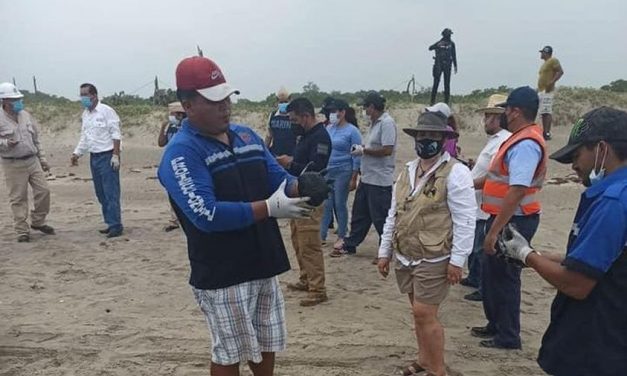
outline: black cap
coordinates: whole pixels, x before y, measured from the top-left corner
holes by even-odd
[[[575,122],[571,131],[567,145],[552,154],[550,158],[562,163],[572,163],[574,153],[582,144],[598,142],[602,140],[617,141],[627,141],[627,112],[608,107],[600,107],[589,112]]]
[[[367,93],[367,94],[362,100],[359,104],[361,106],[366,107],[372,104],[372,105],[379,106],[379,107],[384,105],[386,101],[386,99],[377,92],[375,91],[371,91]]]
[[[511,92],[507,98],[506,102],[496,105],[502,107],[513,107],[529,109],[537,111],[539,106],[539,98],[537,92],[529,86],[522,87],[518,87]]]
[[[444,36],[447,35],[452,35],[453,33],[451,29],[449,28],[445,28],[442,32],[441,34]]]
[[[349,106],[347,102],[341,99],[336,99],[334,102],[335,108],[339,111],[343,111],[349,108]]]
[[[553,49],[552,47],[547,45],[548,46],[543,47],[539,52],[543,52],[546,53],[551,54],[553,53]]]
[[[332,111],[338,110],[335,104],[336,100],[332,97],[328,96],[323,101],[321,109],[319,113],[321,113],[327,115]]]

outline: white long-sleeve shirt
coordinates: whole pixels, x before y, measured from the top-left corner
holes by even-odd
[[[512,134],[508,130],[502,129],[496,134],[489,136],[488,141],[478,156],[475,164],[471,172],[473,180],[486,176],[492,159],[498,150],[501,144],[509,138]],[[481,210],[482,198],[483,190],[476,190],[476,199],[478,207],[477,210],[477,220],[486,220],[489,218],[489,214]]]
[[[405,266],[414,266],[423,262],[438,262],[450,258],[450,264],[460,267],[464,266],[466,259],[473,249],[477,206],[472,176],[468,168],[460,163],[456,163],[447,178],[447,203],[451,214],[453,225],[453,237],[451,255],[429,259],[411,260],[400,254],[395,252],[396,259]],[[392,241],[396,220],[396,182],[394,186],[391,204],[384,227],[378,254],[379,258],[388,258],[393,254]],[[412,196],[419,193],[429,178],[442,163],[447,162],[452,158],[445,151],[440,158],[423,177],[415,182],[415,172],[420,159],[412,160],[406,164]]]
[[[99,102],[92,111],[85,109],[82,115],[82,126],[80,140],[73,154],[81,156],[86,153],[99,153],[109,151],[113,149],[113,140],[121,140],[120,124],[120,120],[116,112],[112,108],[105,104]]]

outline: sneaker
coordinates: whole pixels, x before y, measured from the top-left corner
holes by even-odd
[[[17,237],[17,242],[22,243],[26,242],[30,242],[30,236],[27,234],[22,234]]]
[[[482,297],[481,293],[477,290],[464,296],[465,301],[466,300],[473,301],[478,301],[478,302],[483,300]]]
[[[489,330],[487,326],[483,326],[485,327],[472,327],[471,330],[471,335],[478,338],[490,338],[495,336],[497,332],[490,330]]]
[[[503,345],[498,343],[492,339],[488,339],[480,341],[479,345],[482,347],[488,348],[503,349],[515,349],[519,350],[522,348],[520,344],[516,345]]]
[[[552,136],[550,132],[544,132],[543,136],[546,141],[547,139],[547,141],[552,139]]]
[[[308,286],[304,283],[301,281],[299,281],[295,283],[288,283],[287,286],[288,289],[294,291],[302,291],[307,292],[308,290]]]
[[[475,288],[479,288],[478,287],[475,283],[473,283],[467,278],[462,278],[460,282],[461,285],[463,286]]]
[[[107,235],[107,238],[112,238],[119,237],[123,234],[123,230],[121,229],[117,229],[119,230],[110,230]]]
[[[110,228],[104,228],[106,229],[102,229],[98,230],[99,233],[104,234],[108,234],[110,232]]]
[[[36,226],[31,225],[31,228],[35,230],[37,230],[45,234],[50,235],[54,235],[55,233],[55,232],[54,228],[48,225]]]
[[[326,293],[312,292],[310,292],[307,297],[307,298],[301,300],[299,304],[304,307],[308,307],[317,305],[324,302],[328,300]]]

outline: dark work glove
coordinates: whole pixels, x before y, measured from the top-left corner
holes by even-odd
[[[316,207],[322,204],[328,197],[331,190],[328,182],[321,173],[315,172],[303,172],[298,178],[298,184],[299,196],[304,197],[310,197],[310,200],[306,203]]]

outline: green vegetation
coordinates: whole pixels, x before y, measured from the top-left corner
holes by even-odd
[[[582,114],[592,108],[604,105],[627,109],[627,80],[616,80],[600,89],[588,88],[560,87],[556,95],[554,118],[557,125],[570,125]],[[159,91],[156,96],[145,98],[120,92],[103,98],[103,102],[113,106],[120,116],[127,132],[133,127],[145,125],[150,126],[158,124],[166,118],[167,103],[177,100],[175,91],[167,89]],[[23,90],[25,97],[25,104],[27,108],[44,128],[51,131],[59,131],[71,127],[80,127],[80,116],[82,109],[78,100],[73,101],[66,98],[39,92],[34,94]],[[462,128],[466,128],[466,122],[475,116],[473,111],[484,103],[489,95],[496,93],[508,93],[512,88],[503,87],[476,90],[464,95],[452,95],[452,101],[454,108],[460,119],[459,123]],[[355,107],[368,91],[348,92],[322,92],[314,82],[308,82],[300,92],[292,93],[292,98],[303,96],[308,98],[319,108],[327,96],[344,99]],[[240,99],[233,105],[233,116],[242,118],[249,114],[258,114],[259,121],[263,121],[276,104],[275,94],[271,93],[264,100],[254,101],[247,99]],[[427,105],[430,94],[426,89],[411,96],[406,92],[390,90],[381,90],[380,93],[387,98],[389,108],[411,108],[418,104]],[[467,126],[477,122],[473,120]]]

